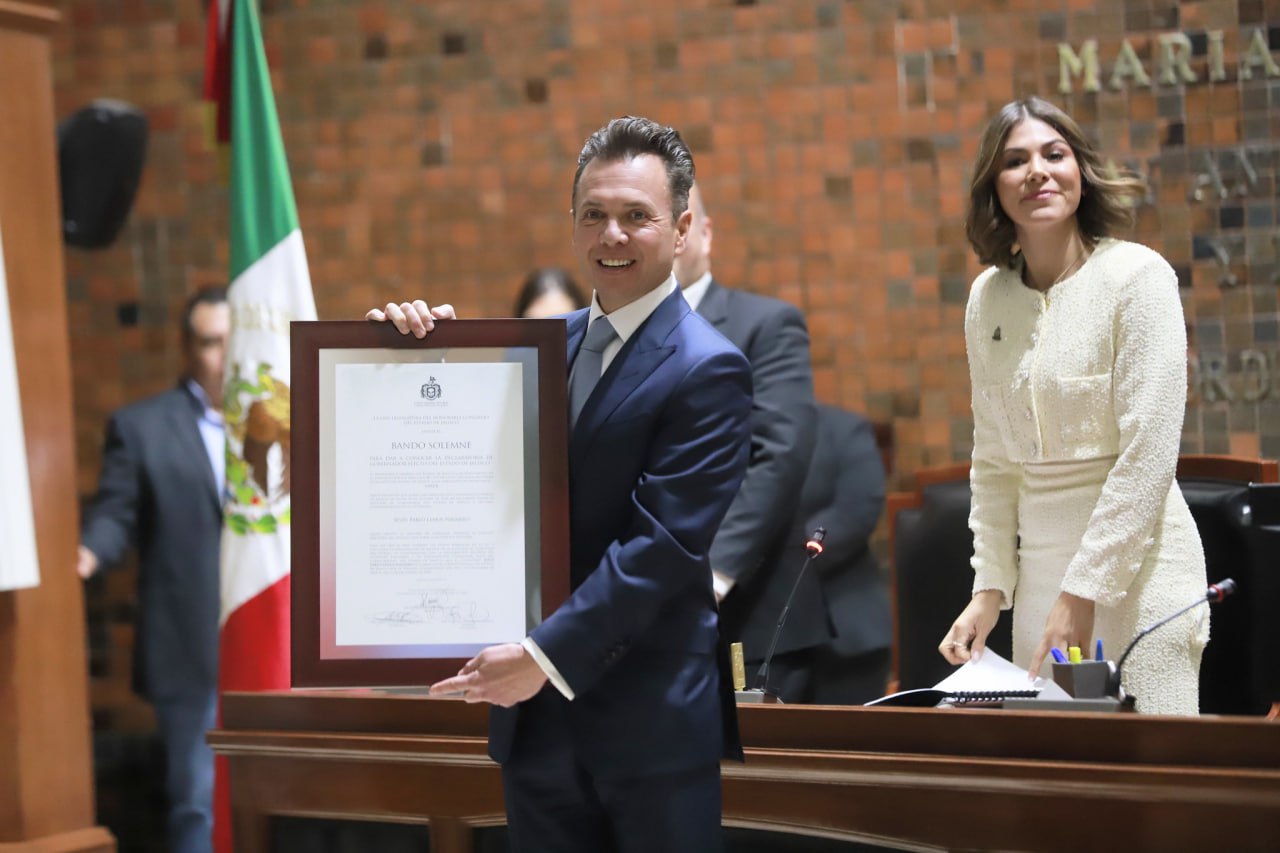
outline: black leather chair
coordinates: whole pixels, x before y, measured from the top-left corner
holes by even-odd
[[[1276,651],[1280,647],[1280,590],[1280,482],[1250,484],[1249,503],[1251,511],[1251,523],[1249,531],[1250,549],[1255,574],[1252,593],[1249,598],[1253,620],[1253,681],[1262,700],[1270,703],[1269,719],[1280,719],[1280,667],[1276,660]]]
[[[1231,576],[1238,584],[1238,594],[1213,607],[1210,641],[1201,660],[1200,705],[1201,713],[1266,715],[1273,701],[1255,674],[1261,670],[1275,667],[1275,646],[1267,647],[1259,640],[1264,633],[1274,636],[1272,627],[1280,615],[1275,599],[1277,557],[1262,561],[1251,545],[1250,483],[1275,483],[1278,465],[1273,461],[1206,455],[1183,455],[1179,460],[1177,480],[1198,527],[1206,558],[1207,578],[1213,584]]]
[[[970,560],[973,549],[973,538],[967,522],[971,503],[968,464],[917,471],[915,492],[889,494],[886,501],[891,551],[891,586],[894,616],[893,664],[890,691],[934,686],[954,670],[939,653],[936,647],[970,598],[974,578]],[[1011,658],[1011,616],[1004,612],[988,640],[988,647],[1007,658]]]
[[[1211,640],[1204,654],[1201,676],[1201,712],[1224,714],[1266,714],[1280,698],[1280,667],[1275,665],[1275,650],[1280,647],[1280,505],[1280,497],[1254,498],[1272,509],[1277,518],[1251,526],[1250,483],[1277,483],[1277,462],[1225,456],[1184,455],[1179,458],[1177,479],[1198,527],[1205,548],[1208,580],[1212,583],[1231,576],[1238,582],[1239,594],[1215,606]],[[970,502],[967,464],[918,471],[916,491],[890,494],[887,499],[895,634],[891,691],[931,686],[952,671],[936,647],[970,596],[972,537],[967,525]],[[1003,613],[989,640],[989,648],[1011,658],[1011,617]]]

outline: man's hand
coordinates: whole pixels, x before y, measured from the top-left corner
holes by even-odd
[[[79,545],[76,570],[79,576],[83,579],[87,579],[93,575],[97,570],[99,566],[99,561],[97,557],[93,552],[83,545]]]
[[[430,694],[434,696],[458,693],[469,703],[486,702],[504,707],[509,707],[534,696],[548,680],[546,675],[521,644],[503,644],[486,648],[464,665],[457,676],[438,682],[430,687]]]
[[[456,319],[456,315],[452,306],[448,304],[439,305],[430,309],[425,301],[419,299],[398,304],[389,302],[384,309],[373,308],[365,314],[365,319],[378,322],[391,321],[402,334],[411,334],[420,339],[434,329],[436,320]]]

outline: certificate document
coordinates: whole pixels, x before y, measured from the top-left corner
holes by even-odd
[[[455,650],[520,640],[526,633],[526,527],[524,393],[521,363],[346,363],[333,365],[334,644],[338,647],[381,647],[381,653],[396,656],[395,647],[439,646]]]
[[[290,611],[291,683],[294,688],[399,687],[415,689],[452,675],[486,646],[519,642],[570,596],[566,327],[562,320],[503,320],[442,321],[424,340],[398,333],[392,325],[353,321],[296,322],[291,325],[292,421],[289,473],[292,487]]]

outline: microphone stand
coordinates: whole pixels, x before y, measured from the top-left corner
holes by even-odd
[[[1233,579],[1227,578],[1217,584],[1210,585],[1204,596],[1191,603],[1143,630],[1136,635],[1117,662],[1109,680],[1109,694],[1120,697],[1121,672],[1124,663],[1138,642],[1144,637],[1188,611],[1205,603],[1219,603],[1237,590],[1237,584]]]
[[[770,696],[768,686],[769,668],[774,655],[794,597],[807,568],[824,550],[823,543],[826,533],[825,527],[818,526],[805,543],[806,557],[800,568],[781,613],[767,652],[757,673],[754,691]]]

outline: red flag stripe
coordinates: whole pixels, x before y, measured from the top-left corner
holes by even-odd
[[[221,694],[228,691],[249,691],[287,688],[290,683],[289,633],[290,629],[290,575],[285,576],[231,613],[222,629],[220,640],[219,703],[218,724],[221,728]],[[215,780],[214,805],[214,850],[226,853],[232,852],[230,796],[226,758],[218,755]]]
[[[203,100],[211,103],[215,112],[214,127],[214,143],[225,145],[230,143],[230,84],[231,80],[230,53],[230,34],[234,5],[225,8],[226,17],[225,26],[221,20],[221,8],[223,0],[210,0],[206,32],[205,61],[205,71],[203,83]]]

